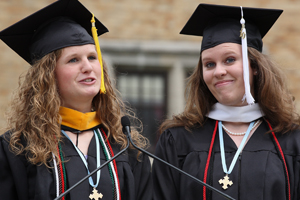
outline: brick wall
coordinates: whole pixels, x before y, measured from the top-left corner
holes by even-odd
[[[200,38],[190,36],[178,35],[181,29],[197,6],[202,1],[190,0],[82,0],[80,1],[96,15],[108,28],[111,31],[100,37],[102,39],[131,40],[160,40],[183,41],[193,41],[200,44]],[[284,71],[288,77],[290,90],[295,94],[298,110],[300,107],[300,91],[297,84],[300,79],[300,72],[297,59],[300,55],[300,26],[298,22],[300,21],[300,1],[292,0],[250,0],[241,2],[236,0],[224,0],[220,1],[212,0],[208,0],[204,3],[219,3],[238,6],[245,6],[283,9],[284,12],[278,21],[264,39],[264,44],[268,52],[278,63],[282,65]],[[6,122],[4,112],[9,104],[11,96],[13,90],[17,88],[18,81],[18,77],[28,68],[28,64],[20,58],[1,41],[0,44],[0,64],[1,68],[0,91],[0,129],[5,127]],[[37,10],[55,1],[51,0],[0,0],[0,30],[1,30]]]

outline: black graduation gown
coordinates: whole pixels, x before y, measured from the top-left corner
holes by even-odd
[[[56,197],[54,168],[50,169],[43,165],[33,165],[28,162],[23,155],[15,156],[8,148],[8,142],[3,138],[8,136],[8,132],[0,137],[0,199],[3,200],[52,200]],[[140,163],[136,158],[137,150],[128,150],[123,154],[116,158],[117,167],[120,184],[121,196],[121,200],[148,200],[152,199],[152,180],[150,172],[151,168],[150,162],[148,156],[142,155]],[[87,175],[87,171],[81,159],[72,144],[67,138],[63,138],[62,149],[64,156],[66,170],[68,187],[72,186]],[[97,190],[103,194],[102,200],[112,200],[113,188],[107,165],[101,171],[101,176]],[[88,179],[66,195],[66,199],[77,200],[88,200],[93,188],[89,184]],[[96,152],[95,135],[91,141],[88,151],[88,161],[90,173],[96,168]],[[120,150],[118,145],[111,143],[114,154],[117,154]],[[101,164],[106,161],[104,153],[101,147]],[[94,183],[96,182],[96,173],[92,176]],[[53,166],[54,163],[49,164]]]
[[[208,183],[219,190],[238,200],[286,200],[287,193],[284,166],[276,150],[276,148],[271,138],[271,134],[265,134],[269,129],[267,123],[263,122],[257,129],[246,144],[232,172],[229,176],[233,183],[227,190],[222,189],[222,185],[217,182],[225,175],[223,171],[220,154],[219,136],[217,132],[214,144],[213,151],[207,177]],[[186,172],[203,181],[205,167],[209,149],[215,125],[215,120],[208,119],[203,127],[193,129],[192,132],[188,132],[182,127],[168,129],[161,135],[156,148],[156,155]],[[195,200],[203,199],[203,186],[186,176],[166,166],[158,161],[154,161],[153,166],[153,170],[154,200]],[[291,200],[300,199],[300,130],[281,135],[276,134],[278,140],[284,153],[288,170],[291,189]],[[226,162],[228,170],[237,149],[235,144],[228,134],[223,134]],[[207,189],[208,199],[218,200],[225,199],[217,193],[212,193]]]

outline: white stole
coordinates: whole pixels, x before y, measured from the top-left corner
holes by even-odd
[[[217,103],[213,105],[212,109],[207,115],[207,117],[213,119],[222,121],[235,122],[251,122],[264,116],[264,113],[262,112],[258,103],[253,104],[239,107],[230,106],[226,106],[219,103]]]

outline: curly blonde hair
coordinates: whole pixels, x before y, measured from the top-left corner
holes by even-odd
[[[48,54],[34,63],[24,76],[19,77],[19,86],[18,90],[14,95],[8,114],[8,128],[11,132],[10,144],[11,150],[18,155],[24,153],[31,164],[44,164],[48,166],[47,162],[52,161],[52,151],[58,161],[60,161],[57,150],[57,146],[60,141],[62,136],[60,130],[61,117],[59,113],[61,102],[55,75],[56,62],[61,57],[62,49],[61,49]],[[118,144],[123,148],[127,145],[127,138],[122,132],[121,117],[126,115],[136,124],[132,128],[131,135],[136,145],[142,148],[148,147],[148,140],[140,134],[137,130],[141,130],[142,125],[140,120],[136,117],[134,112],[124,104],[120,97],[119,93],[112,85],[107,71],[107,67],[103,61],[104,80],[106,89],[106,94],[102,94],[98,93],[93,99],[92,106],[95,110],[99,118],[108,132],[108,139]]]
[[[254,95],[255,101],[259,104],[261,109],[265,115],[264,118],[268,120],[272,126],[275,132],[281,132],[285,133],[298,127],[300,123],[299,115],[296,111],[294,103],[294,98],[288,90],[286,82],[286,78],[278,66],[266,55],[265,55],[253,48],[248,47],[248,53],[251,67],[259,73],[254,76]],[[217,101],[208,88],[205,83],[203,77],[201,55],[197,67],[188,79],[186,90],[186,105],[183,113],[173,116],[173,118],[165,120],[161,125],[159,129],[161,134],[165,129],[179,126],[183,126],[188,130],[198,124],[203,125],[207,113],[209,113],[213,106]]]

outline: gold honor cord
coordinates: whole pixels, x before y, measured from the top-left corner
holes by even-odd
[[[103,66],[102,57],[100,49],[100,47],[98,39],[97,30],[95,26],[95,23],[94,14],[91,15],[93,15],[91,21],[92,25],[91,32],[92,30],[92,34],[95,44],[97,53],[101,68],[101,82],[100,93],[101,93],[105,94],[106,92],[105,86],[104,83],[104,79]]]

